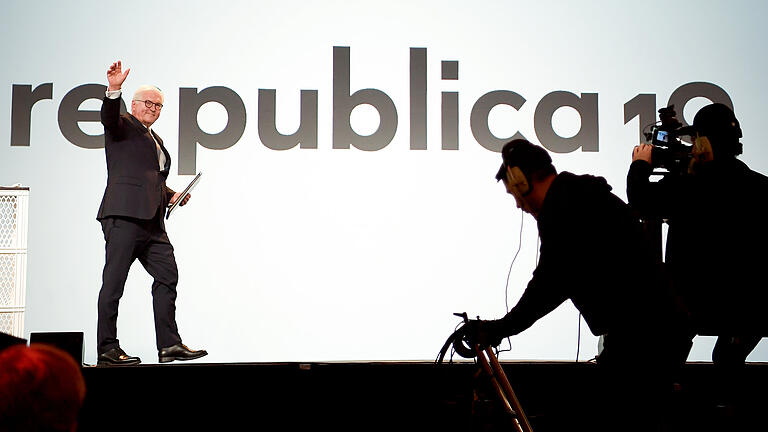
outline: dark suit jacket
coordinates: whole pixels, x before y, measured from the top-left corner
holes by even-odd
[[[112,99],[104,97],[101,111],[101,121],[105,129],[105,147],[108,177],[105,192],[97,216],[98,220],[112,216],[120,216],[148,220],[155,216],[159,208],[164,210],[174,193],[165,183],[170,169],[171,159],[159,136],[152,132],[165,155],[166,161],[164,168],[160,171],[156,145],[148,129],[130,114],[120,114],[120,98]]]

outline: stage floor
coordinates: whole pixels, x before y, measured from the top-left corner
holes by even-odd
[[[478,366],[471,362],[435,364],[428,362],[243,363],[221,364],[176,362],[163,365],[154,364],[125,367],[87,367],[83,369],[88,391],[80,421],[79,431],[121,430],[150,431],[170,429],[191,430],[258,430],[303,431],[308,429],[422,431],[446,430],[485,431],[504,430],[496,397],[484,390],[487,382],[477,376]],[[571,430],[569,416],[590,416],[599,422],[602,407],[587,403],[595,394],[596,364],[584,362],[502,362],[503,368],[536,432]],[[714,386],[715,372],[711,363],[688,363],[683,372],[679,395],[680,415],[693,430],[734,430],[732,409],[722,405]],[[768,403],[768,363],[749,363],[743,371],[744,391],[740,413],[755,416]],[[653,415],[653,400],[638,408],[638,417]]]

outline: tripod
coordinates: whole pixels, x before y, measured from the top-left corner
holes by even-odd
[[[451,335],[442,348],[437,363],[441,363],[448,349],[452,345],[458,354],[466,358],[477,357],[482,370],[490,379],[494,392],[500,401],[504,410],[510,417],[517,432],[533,432],[532,428],[507,377],[491,347],[482,348],[477,344],[469,340],[462,327]],[[465,311],[464,313],[455,315],[462,317],[466,325],[470,322]]]

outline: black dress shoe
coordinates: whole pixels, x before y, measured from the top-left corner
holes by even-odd
[[[160,349],[158,353],[160,363],[165,363],[177,360],[193,360],[204,356],[208,354],[206,350],[190,350],[185,344],[180,343],[169,347]]]
[[[98,356],[97,365],[119,366],[136,365],[142,362],[140,358],[127,355],[122,349],[118,347],[101,354]]]

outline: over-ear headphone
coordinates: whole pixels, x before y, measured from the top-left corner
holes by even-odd
[[[522,196],[527,195],[531,189],[527,178],[519,166],[508,167],[507,174],[507,180],[511,186],[515,186]]]
[[[503,162],[496,176],[496,181],[505,180],[509,187],[514,187],[521,196],[525,196],[531,192],[532,188],[529,178],[531,174],[543,169],[551,168],[552,160],[546,150],[523,139],[515,139],[504,145],[501,151]]]

